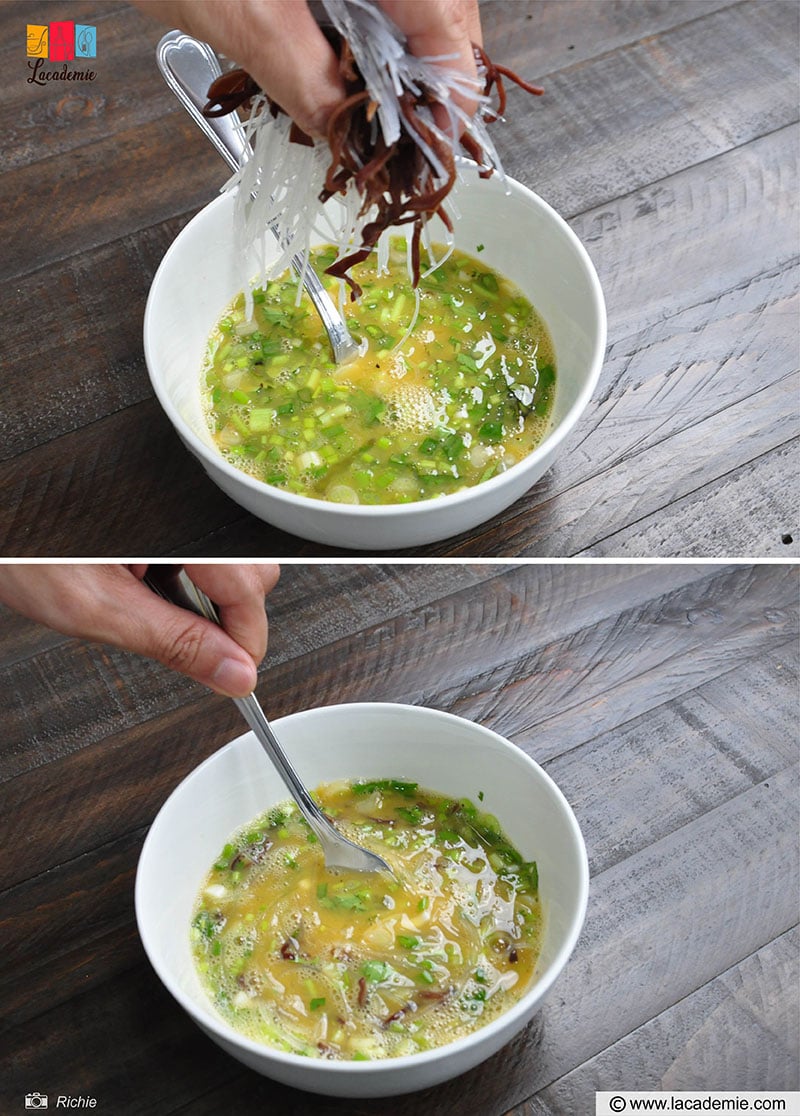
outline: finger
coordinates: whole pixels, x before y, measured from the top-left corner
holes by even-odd
[[[274,564],[261,563],[250,565],[185,565],[186,574],[218,605],[222,625],[230,637],[249,653],[256,664],[260,663],[266,654],[268,629],[264,600],[279,578],[279,567]]]
[[[253,690],[257,682],[256,663],[251,653],[221,627],[190,612],[166,602],[146,586],[132,577],[130,584],[106,597],[101,614],[95,610],[90,632],[87,625],[86,634],[90,637],[157,660],[166,666],[228,696],[243,697]]]
[[[406,36],[409,51],[418,57],[450,55],[454,57],[441,60],[440,65],[457,70],[477,82],[477,74],[472,41],[480,43],[482,39],[477,0],[381,0],[381,6]],[[473,113],[477,102],[457,94],[453,98],[466,112]]]
[[[328,116],[345,95],[335,54],[320,31],[304,0],[207,0],[161,0],[157,3],[134,0],[138,8],[169,25],[178,27],[199,39],[206,41],[246,70],[304,131],[314,136],[325,136]]]
[[[317,25],[306,4],[293,0],[270,0],[270,3],[237,3],[237,19],[243,22],[238,34],[241,46],[235,57],[263,88],[306,133],[315,136],[325,136],[329,116],[338,103],[345,98],[345,88],[339,73],[337,57]]]
[[[104,643],[151,657],[223,694],[240,697],[252,691],[257,681],[256,664],[251,654],[219,626],[167,603],[141,583],[139,570],[111,564],[76,565],[64,563],[57,565],[36,565],[12,564],[0,567],[0,599],[29,617],[67,635]],[[272,583],[277,579],[273,566]],[[265,583],[270,575],[264,572]]]

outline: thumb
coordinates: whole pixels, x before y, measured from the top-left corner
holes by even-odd
[[[251,655],[217,625],[163,600],[140,582],[129,588],[124,610],[106,617],[108,626],[102,638],[119,646],[157,660],[169,668],[192,678],[219,693],[234,697],[244,697],[255,688],[257,681],[256,664]]]

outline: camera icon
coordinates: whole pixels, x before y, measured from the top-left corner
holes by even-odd
[[[24,1105],[25,1109],[39,1110],[48,1108],[48,1096],[38,1092],[34,1092],[26,1095],[24,1099]]]

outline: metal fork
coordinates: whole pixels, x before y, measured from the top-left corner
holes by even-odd
[[[320,842],[327,868],[340,868],[359,871],[392,871],[383,858],[363,848],[341,835],[323,813],[310,795],[275,736],[255,694],[251,693],[247,697],[232,699],[281,776],[303,815]],[[150,565],[143,580],[153,591],[170,603],[190,611],[218,625],[221,621],[216,606],[191,580],[182,567],[170,565]]]
[[[211,46],[174,29],[163,36],[156,49],[156,61],[164,80],[194,121],[234,171],[238,169],[251,152],[237,113],[215,118],[205,118],[202,113],[208,87],[222,73],[219,61]],[[351,335],[341,315],[312,268],[306,267],[304,275],[301,257],[293,256],[290,263],[297,274],[302,275],[304,286],[328,334],[334,359],[337,365],[345,364],[361,353],[361,348]],[[280,237],[275,225],[270,225],[271,230],[280,244]]]

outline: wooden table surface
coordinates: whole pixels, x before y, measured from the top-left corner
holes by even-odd
[[[593,1113],[596,1089],[798,1089],[797,967],[797,570],[789,565],[413,565],[300,565],[287,567],[268,604],[273,638],[258,690],[272,716],[340,701],[381,700],[426,704],[473,719],[505,735],[546,768],[574,807],[588,847],[592,880],[587,922],[571,960],[534,1023],[491,1061],[438,1088],[386,1101],[334,1101],[282,1087],[239,1065],[211,1043],[169,997],[145,958],[133,920],[133,879],[144,836],[163,800],[184,775],[242,729],[233,704],[146,660],[61,637],[6,612],[0,618],[0,683],[6,706],[0,749],[0,817],[4,831],[0,879],[0,995],[5,1018],[0,1083],[0,1112],[18,1112],[28,1091],[96,1097],[98,1113],[198,1116],[283,1114],[287,1116],[482,1116]]]
[[[594,258],[608,302],[610,343],[599,387],[553,468],[524,498],[484,527],[408,555],[469,556],[798,556],[796,221],[798,6],[794,0],[531,0],[489,0],[483,14],[489,54],[547,88],[540,100],[512,92],[508,123],[494,132],[507,172],[537,191],[567,218]],[[337,552],[300,540],[256,520],[219,492],[183,448],[152,394],[142,357],[141,324],[148,287],[164,251],[190,217],[214,195],[227,174],[220,160],[165,88],[154,66],[154,48],[163,28],[124,4],[99,0],[4,2],[0,8],[0,212],[3,225],[0,412],[0,552],[9,555],[113,555],[326,556]],[[63,17],[98,26],[97,78],[92,84],[28,84],[24,25],[34,17],[41,23]]]

